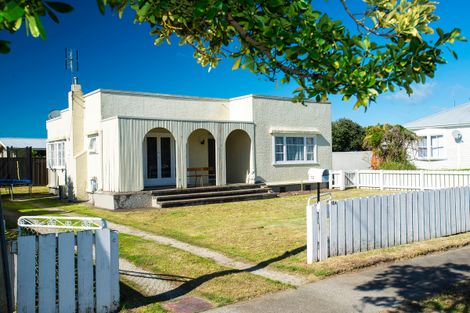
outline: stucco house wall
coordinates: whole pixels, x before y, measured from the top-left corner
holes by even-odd
[[[256,126],[256,132],[255,139],[256,170],[257,180],[265,182],[276,183],[284,183],[299,182],[307,180],[307,172],[309,168],[314,167],[331,169],[332,162],[331,137],[331,107],[330,103],[326,103],[306,102],[305,104],[295,103],[286,98],[279,98],[256,96],[253,99],[253,120]],[[316,135],[317,139],[317,162],[314,163],[306,162],[302,164],[274,164],[273,137],[277,134],[286,134],[299,135],[304,134],[307,136]]]
[[[146,170],[145,138],[160,129],[171,133],[174,164],[174,184],[178,187],[186,187],[190,182],[188,178],[188,168],[208,166],[208,138],[215,139],[216,177],[217,186],[231,182],[268,182],[276,184],[299,183],[307,179],[307,172],[310,167],[331,168],[331,115],[329,103],[293,103],[286,98],[251,95],[230,99],[217,99],[106,90],[98,90],[82,95],[78,85],[72,85],[73,92],[69,94],[69,108],[62,111],[60,117],[47,121],[48,141],[64,140],[66,152],[66,170],[51,170],[50,174],[61,178],[51,180],[51,188],[66,182],[65,174],[76,180],[80,175],[79,187],[90,192],[94,188],[100,192],[134,192],[144,190]],[[292,136],[315,136],[317,145],[315,162],[298,162],[294,164],[274,164],[274,138],[278,134]],[[236,142],[227,140],[233,132],[241,132],[232,137]]]

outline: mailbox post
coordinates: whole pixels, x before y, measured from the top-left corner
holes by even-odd
[[[315,183],[316,183],[317,188],[317,202],[320,202],[320,185],[323,183],[328,183],[329,181],[329,171],[328,169],[314,168],[310,168],[308,171],[308,182]]]

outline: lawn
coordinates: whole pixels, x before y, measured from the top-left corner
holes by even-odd
[[[84,215],[102,217],[114,222],[131,226],[153,233],[178,239],[186,242],[213,249],[242,260],[247,260],[255,263],[266,262],[269,267],[301,275],[311,280],[337,273],[345,272],[383,262],[409,258],[419,255],[465,245],[470,244],[470,233],[390,248],[371,251],[335,258],[311,265],[307,265],[305,248],[306,234],[305,208],[309,194],[288,196],[274,199],[167,209],[145,209],[129,211],[110,211],[92,208],[84,204],[73,204],[52,199],[23,199],[13,202],[6,200],[4,205],[11,211],[17,211],[17,214],[54,214],[53,210],[60,208],[68,212]],[[377,190],[350,189],[345,191],[336,191],[332,193],[334,199],[339,199],[387,193]]]

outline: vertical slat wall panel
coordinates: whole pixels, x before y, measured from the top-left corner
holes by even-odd
[[[349,199],[345,201],[345,214],[346,218],[345,222],[346,238],[346,254],[350,254],[354,252],[353,245],[354,240],[353,235],[353,216],[354,212],[353,201]]]
[[[388,246],[394,246],[395,244],[395,237],[394,233],[395,229],[394,219],[395,215],[394,210],[394,199],[392,195],[388,196],[385,197],[385,198],[387,202],[387,206],[388,214],[387,213],[388,219]]]
[[[314,205],[308,205],[306,209],[307,221],[307,263],[309,264],[315,261],[318,261],[318,226],[317,210],[318,204]]]
[[[20,236],[18,239],[17,276],[18,281],[17,288],[17,309],[18,313],[25,313],[36,312],[35,308],[36,302],[36,250],[36,236]]]
[[[426,240],[430,238],[429,231],[430,233],[430,226],[429,228],[430,221],[430,217],[429,213],[430,203],[429,193],[430,192],[427,191],[423,192],[423,224],[424,222],[423,229],[423,239]]]
[[[77,285],[78,291],[78,308],[79,313],[86,313],[94,311],[93,277],[93,235],[92,231],[83,231],[77,233],[77,271],[78,275],[77,279],[78,283]]]
[[[434,191],[430,191],[429,196],[430,200],[429,204],[430,224],[430,238],[436,238],[436,192]]]
[[[56,234],[48,234],[46,235],[40,235],[38,242],[38,268],[39,272],[38,283],[38,313],[52,313],[56,312],[56,238]]]
[[[446,230],[445,235],[450,235],[451,233],[451,216],[452,218],[451,207],[452,202],[451,200],[452,196],[450,188],[445,190],[446,196],[446,203],[445,207],[446,213]]]
[[[366,225],[367,233],[367,250],[371,250],[374,249],[375,245],[375,204],[374,199],[373,197],[369,197],[368,199],[367,197],[367,227]]]
[[[450,189],[450,226],[451,224],[450,234],[456,233],[456,228],[457,230],[456,223],[456,206],[455,208],[456,200],[455,189]]]
[[[359,203],[360,203],[360,251],[367,251],[368,249],[368,203],[367,198],[362,198]]]
[[[380,204],[381,210],[381,235],[382,233],[381,240],[381,246],[383,247],[387,247],[389,246],[388,239],[388,209],[387,198],[385,197],[380,197],[380,201],[381,205]]]
[[[418,236],[418,240],[420,241],[424,239],[424,220],[423,216],[424,208],[424,196],[423,192],[418,192],[418,204],[417,209],[418,217],[417,215],[418,225],[418,230],[417,228]]]
[[[330,205],[329,203],[330,211],[330,237],[329,244],[330,242],[329,252],[330,250],[329,256],[337,256],[338,254],[338,207],[336,203],[331,203]]]
[[[119,298],[120,300],[119,293],[120,295],[119,286],[119,252],[118,233],[115,231],[111,231],[110,235],[111,243],[111,311],[113,312],[117,310],[119,306]]]
[[[374,197],[373,199],[373,203],[372,207],[374,208],[374,223],[375,227],[374,232],[374,246],[376,249],[382,247],[381,224],[382,217],[381,214],[382,210],[381,205],[381,198],[379,197]]]
[[[470,187],[464,187],[464,211],[466,223],[465,224],[465,231],[469,231],[470,229]]]
[[[461,206],[461,202],[460,198],[461,194],[460,192],[460,188],[455,188],[454,193],[455,191],[455,195],[456,219],[456,233],[458,233],[462,232],[462,223]]]
[[[352,225],[353,233],[353,252],[359,252],[360,250],[361,243],[360,232],[360,219],[361,217],[360,212],[361,214],[360,200],[362,199],[356,198],[354,199],[353,200],[353,227]]]
[[[344,201],[339,201],[337,203],[338,221],[337,219],[338,229],[338,255],[345,255],[346,251],[346,241],[345,212],[346,202]]]
[[[412,211],[413,201],[413,193],[409,192],[410,193],[406,193],[406,235],[407,241],[405,242],[409,243],[413,241],[413,235],[412,226],[413,228],[412,220],[413,220],[412,216],[413,210]]]
[[[59,260],[58,269],[58,285],[59,313],[64,313],[75,312],[76,308],[75,291],[75,235],[72,231],[67,233],[62,233],[58,234],[58,262]]]
[[[110,229],[103,229],[95,231],[95,258],[96,268],[95,272],[96,282],[96,313],[106,313],[110,311],[111,303],[111,281],[110,272],[111,258],[110,235]]]
[[[402,192],[399,196],[400,204],[400,243],[404,245],[407,241],[406,234],[407,236],[406,221],[406,194]]]

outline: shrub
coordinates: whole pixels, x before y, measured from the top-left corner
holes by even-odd
[[[417,169],[416,166],[408,161],[397,162],[393,161],[386,161],[382,163],[381,163],[379,168],[385,170],[415,170]]]

